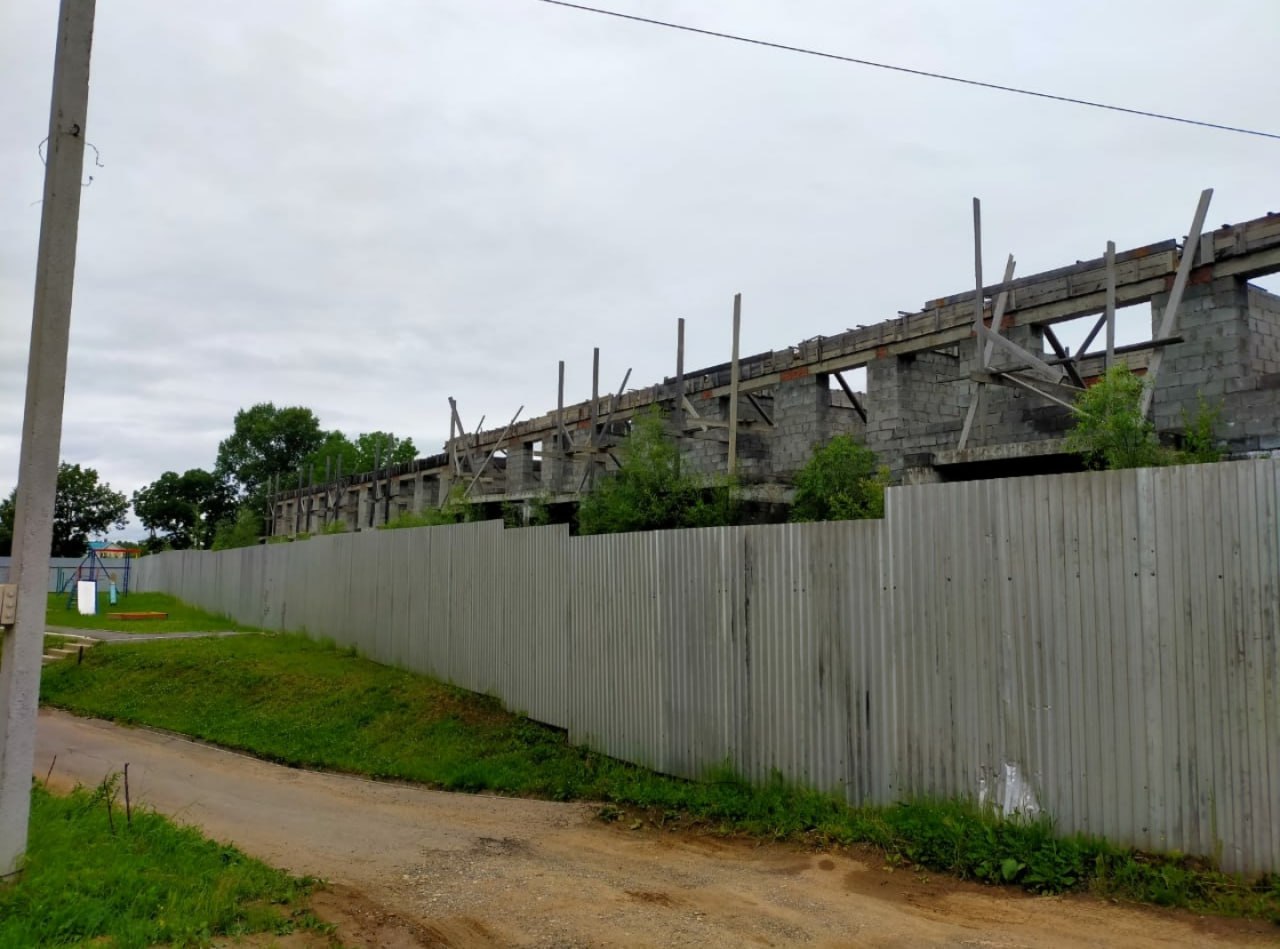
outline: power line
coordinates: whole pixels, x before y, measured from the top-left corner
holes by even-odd
[[[1178,123],[1276,140],[1280,140],[1280,134],[1216,123],[1073,97],[1043,92],[853,57],[697,27],[594,7],[562,0],[535,0],[546,4],[684,32],[858,65],[992,90]]]

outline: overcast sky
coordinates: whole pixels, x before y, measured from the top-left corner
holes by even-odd
[[[602,388],[613,389],[630,366],[637,387],[674,371],[675,318],[687,318],[690,367],[728,360],[732,293],[744,292],[744,354],[884,319],[972,285],[970,197],[982,197],[989,280],[1012,250],[1022,275],[1100,254],[1108,238],[1124,248],[1185,233],[1200,188],[1215,186],[1211,227],[1280,209],[1280,143],[1008,95],[648,27],[524,0],[282,0],[209,4],[114,0],[98,4],[87,137],[103,158],[83,196],[62,458],[96,467],[114,487],[130,492],[166,471],[210,466],[237,409],[260,401],[311,406],[328,429],[396,431],[433,453],[448,434],[447,396],[456,396],[466,425],[502,426],[521,403],[529,416],[554,408],[557,359],[567,359],[569,401],[589,397],[591,346],[602,347]],[[1280,9],[1275,0],[1079,0],[1075,3],[903,0],[881,4],[826,0],[600,0],[598,5],[817,49],[1280,132],[1280,87],[1273,64]],[[43,170],[36,150],[47,129],[57,2],[16,0],[0,10],[0,490],[7,494],[16,477]]]

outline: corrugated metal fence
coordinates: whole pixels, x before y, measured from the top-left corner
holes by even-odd
[[[74,580],[83,558],[60,558],[50,558],[49,571],[48,592],[52,593],[64,590],[66,584]],[[99,592],[105,592],[108,588],[112,578],[116,579],[117,583],[122,583],[123,573],[123,560],[106,559],[107,569],[105,573],[100,567],[95,574]],[[0,557],[0,583],[9,582],[10,556]]]
[[[499,522],[312,538],[306,542],[216,553],[172,552],[137,562],[140,589],[163,590],[248,623],[330,637],[370,656],[489,693],[605,753],[690,778],[726,761],[757,780],[772,772],[859,801],[886,802],[916,794],[978,795],[1009,809],[1043,808],[1067,831],[1083,830],[1137,846],[1214,855],[1230,869],[1280,871],[1280,679],[1277,675],[1280,463],[1256,462],[891,488],[884,521],[726,528],[570,538],[564,526],[504,531]]]

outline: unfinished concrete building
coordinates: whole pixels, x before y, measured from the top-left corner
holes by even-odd
[[[1236,457],[1280,449],[1280,297],[1249,283],[1250,278],[1280,272],[1280,215],[1272,214],[1202,233],[1210,192],[1204,193],[1185,241],[1168,240],[1072,264],[1052,271],[1014,278],[1012,257],[1000,282],[984,286],[980,274],[972,290],[928,302],[918,313],[687,372],[679,346],[675,375],[644,388],[601,394],[595,372],[592,400],[563,406],[563,362],[559,404],[553,411],[499,428],[466,433],[453,407],[453,434],[439,455],[275,495],[273,533],[315,532],[338,520],[351,530],[366,529],[464,493],[468,502],[576,501],[596,477],[617,466],[616,448],[635,414],[657,404],[667,415],[687,467],[708,474],[734,473],[748,498],[785,502],[793,478],[819,444],[846,432],[876,451],[898,481],[911,483],[1073,470],[1080,460],[1063,449],[1075,396],[1115,360],[1148,377],[1149,410],[1160,433],[1175,438],[1201,399],[1221,409],[1216,434]],[[1150,303],[1151,339],[1124,347],[1111,342],[1118,308]],[[1076,355],[1059,342],[1054,325],[1095,315],[1098,320]],[[866,393],[853,392],[844,373],[866,368]]]

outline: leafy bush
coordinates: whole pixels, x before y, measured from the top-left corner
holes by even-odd
[[[1140,403],[1147,384],[1126,366],[1116,365],[1107,371],[1103,378],[1078,396],[1076,402],[1076,424],[1067,437],[1067,449],[1082,456],[1087,466],[1096,469],[1117,469],[1163,465],[1169,462],[1169,457],[1159,443],[1154,424],[1142,413]]]
[[[444,505],[438,508],[428,507],[419,512],[405,512],[378,528],[384,530],[390,530],[422,527],[441,526],[479,520],[483,518],[482,508],[463,499],[463,488],[455,487],[451,492]]]
[[[261,517],[252,507],[247,505],[240,508],[235,520],[224,521],[217,527],[211,549],[216,551],[256,545],[259,541],[262,526]]]
[[[678,447],[666,433],[663,415],[655,406],[633,418],[630,432],[619,446],[620,470],[600,480],[580,503],[578,517],[580,534],[595,534],[689,527],[721,526],[734,523],[737,511],[736,494],[728,481],[717,483],[681,471]]]
[[[884,516],[884,492],[889,480],[888,469],[879,465],[874,452],[845,435],[838,435],[816,450],[810,460],[796,477],[796,494],[790,518],[797,522],[877,518]]]
[[[1076,402],[1077,423],[1067,437],[1067,449],[1082,455],[1088,468],[1113,469],[1213,462],[1221,460],[1223,454],[1213,433],[1222,408],[1210,405],[1201,398],[1194,415],[1183,412],[1183,446],[1180,452],[1161,446],[1154,423],[1141,412],[1141,399],[1148,384],[1125,365],[1112,366],[1101,380],[1079,395]]]
[[[1213,463],[1222,460],[1223,452],[1215,436],[1214,431],[1222,411],[1221,405],[1210,405],[1201,397],[1198,401],[1196,412],[1190,416],[1183,410],[1183,442],[1179,460],[1183,463]]]
[[[549,493],[543,493],[530,499],[526,502],[513,501],[503,502],[501,506],[501,514],[506,528],[518,528],[550,525],[551,519]]]
[[[331,522],[323,527],[321,533],[325,535],[331,535],[344,533],[348,530],[345,521],[340,520],[336,520]]]

